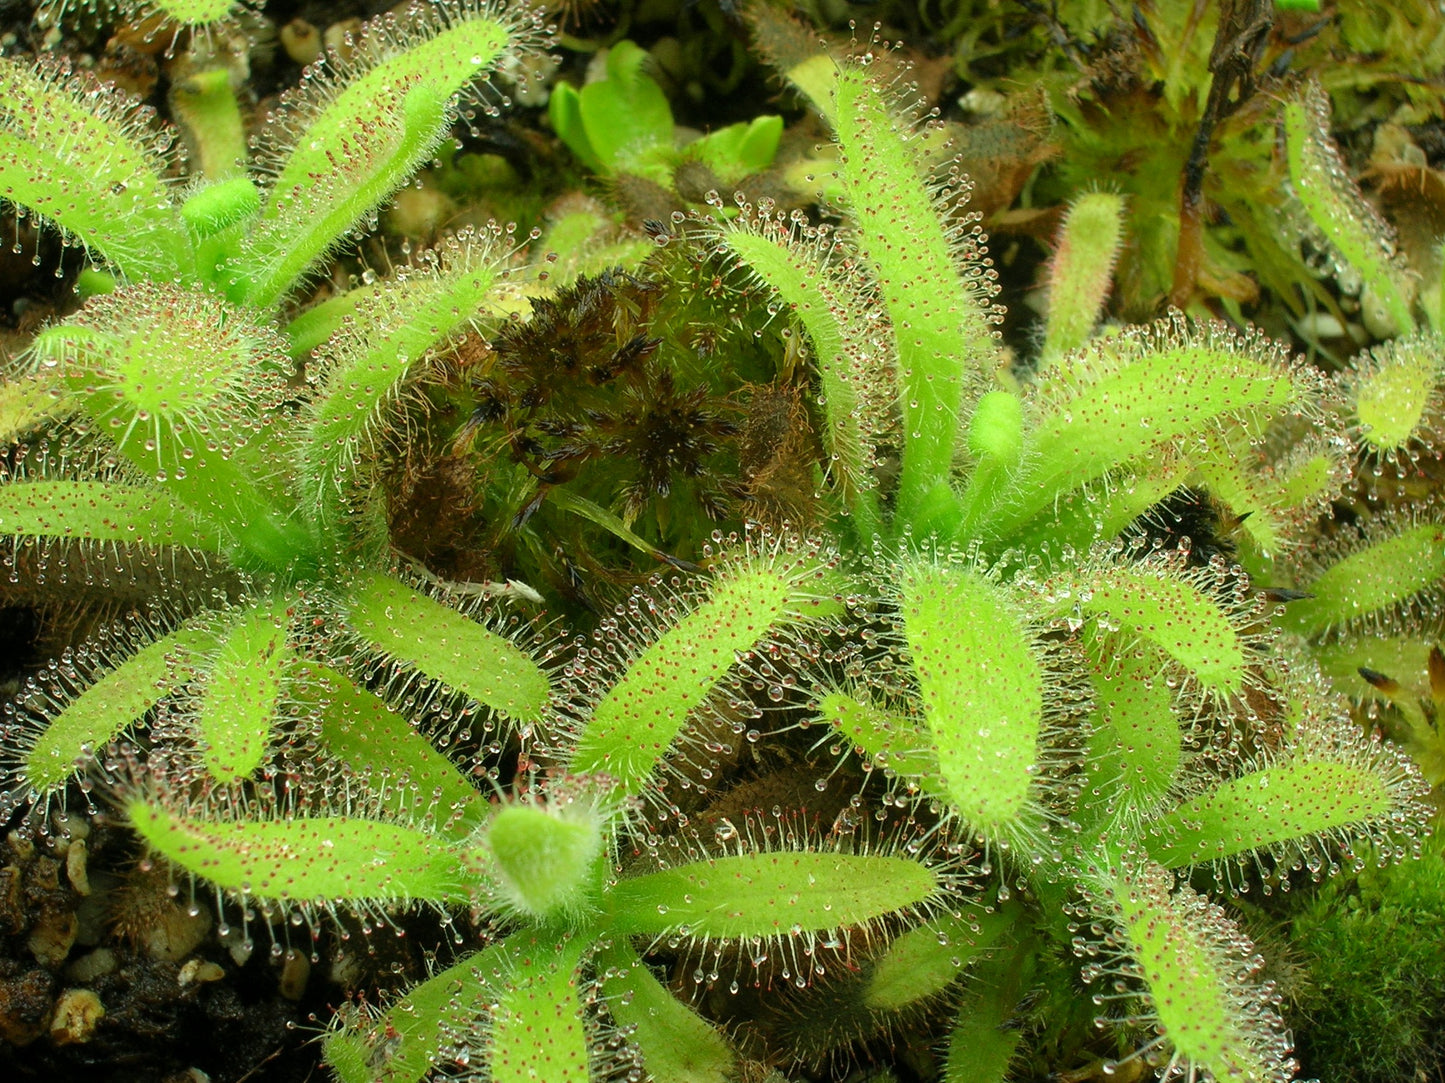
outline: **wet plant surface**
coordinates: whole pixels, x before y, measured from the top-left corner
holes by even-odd
[[[20,1078],[192,1081],[445,1078],[750,1083],[1434,1077],[1445,964],[1426,944],[1445,904],[1432,828],[1445,771],[1440,456],[1445,449],[1444,22],[1430,4],[1091,4],[618,2],[257,5],[158,0],[157,10],[0,3],[0,344],[9,360],[0,394],[0,649],[7,707],[0,727],[0,1063]]]

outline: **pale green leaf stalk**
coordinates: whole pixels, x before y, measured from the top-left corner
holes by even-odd
[[[220,635],[217,650],[210,662],[197,712],[196,731],[202,745],[202,760],[211,777],[222,783],[233,783],[248,777],[259,767],[267,751],[283,693],[285,672],[292,656],[288,627],[290,610],[297,600],[293,594],[262,599],[241,612]]]
[[[1284,101],[1283,113],[1285,147],[1292,190],[1310,220],[1328,242],[1335,257],[1335,273],[1347,283],[1363,286],[1365,306],[1378,305],[1381,337],[1411,333],[1416,327],[1411,305],[1418,286],[1397,254],[1393,230],[1364,198],[1352,180],[1329,134],[1329,100],[1321,86],[1313,79]]]
[[[245,168],[249,154],[245,129],[228,68],[219,67],[193,72],[172,85],[169,98],[172,116],[184,127],[201,175],[211,180],[220,180]]]
[[[1040,815],[1031,792],[1044,722],[1045,683],[1032,630],[1006,589],[978,570],[919,563],[900,569],[900,609],[903,628],[921,694],[924,716],[935,741],[938,764],[952,806],[972,831],[996,840],[1025,837],[1037,828]]]
[[[1069,207],[1056,244],[1047,279],[1048,304],[1040,366],[1042,372],[1066,352],[1086,344],[1099,320],[1111,287],[1114,267],[1122,241],[1124,197],[1112,192],[1093,192],[1078,196]]]
[[[737,661],[787,627],[836,617],[841,610],[832,593],[834,584],[824,556],[807,546],[793,552],[781,548],[776,554],[730,560],[720,568],[703,599],[634,658],[623,676],[596,704],[569,759],[570,769],[578,773],[604,772],[615,780],[619,795],[637,794],[695,712],[705,707]]]
[[[169,280],[187,265],[186,238],[172,205],[165,177],[172,163],[171,140],[159,138],[151,112],[126,95],[54,62],[33,66],[11,58],[0,58],[0,191],[6,201],[49,222],[124,275]]]
[[[415,667],[419,672],[520,723],[538,722],[551,692],[548,677],[531,657],[509,640],[388,575],[374,574],[361,578],[344,596],[348,626],[362,645],[375,652]]]
[[[232,296],[250,306],[267,309],[279,302],[336,243],[370,215],[431,157],[451,127],[454,97],[506,56],[529,51],[538,38],[537,17],[524,9],[510,11],[476,0],[411,7],[400,15],[370,22],[345,62],[333,55],[308,71],[302,91],[284,99],[289,112],[283,129],[270,135],[257,158],[274,177],[245,253],[237,262],[230,289]]]

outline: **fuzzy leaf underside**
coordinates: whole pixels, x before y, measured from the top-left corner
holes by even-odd
[[[54,715],[24,758],[23,774],[26,782],[38,792],[51,792],[65,783],[75,772],[75,762],[101,750],[130,725],[143,716],[172,690],[171,671],[178,665],[188,669],[194,665],[197,654],[216,644],[210,631],[182,627],[139,649],[89,686]]]
[[[388,576],[374,574],[362,580],[345,598],[349,626],[367,646],[405,664],[521,724],[538,721],[551,691],[547,677],[537,664],[511,641]]]
[[[950,802],[973,829],[996,832],[1021,826],[1027,814],[1043,718],[1044,694],[1042,673],[1032,650],[1033,637],[1000,587],[975,571],[919,564],[904,571],[900,604],[908,647]]]
[[[455,764],[439,752],[401,715],[392,710],[384,700],[330,667],[302,660],[294,662],[290,693],[303,709],[319,717],[321,740],[326,750],[359,777],[391,787],[404,786],[416,794],[420,809],[435,805],[440,833],[463,839],[487,816],[487,805],[478,792],[468,784]]]
[[[416,901],[464,904],[482,885],[465,877],[460,850],[432,833],[396,823],[342,816],[294,817],[274,820],[212,821],[181,814],[143,796],[134,796],[124,803],[128,820],[150,849],[181,868],[224,889],[257,899],[289,903],[368,901],[401,908]]]
[[[1112,282],[1113,270],[1122,239],[1124,199],[1120,194],[1109,192],[1088,192],[1075,199],[1069,208],[1049,270],[1048,281],[1048,310],[1040,363],[1045,367],[1067,351],[1081,346],[1088,340],[1100,316]]]
[[[821,932],[868,923],[885,915],[925,903],[938,889],[938,877],[929,867],[906,857],[783,851],[716,858],[621,881],[608,896],[618,931],[657,936],[684,929],[692,936],[727,940]]]
[[[1300,839],[1311,838],[1387,818],[1397,802],[1385,781],[1365,767],[1337,762],[1304,760],[1249,773],[1188,801],[1152,824],[1148,852],[1166,867],[1177,868],[1223,859]]]
[[[153,547],[174,546],[216,553],[222,546],[217,528],[199,519],[193,510],[164,490],[108,482],[59,480],[14,482],[0,487],[0,533],[16,537],[51,538],[147,545]]]
[[[620,938],[598,958],[597,967],[605,976],[601,989],[613,1019],[629,1033],[629,1040],[642,1051],[645,1067],[653,1079],[679,1083],[730,1083],[735,1077],[736,1059],[721,1033],[663,985],[627,941]]]

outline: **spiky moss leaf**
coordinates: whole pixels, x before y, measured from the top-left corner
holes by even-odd
[[[1043,720],[1044,676],[1034,649],[1035,635],[1005,589],[978,570],[917,562],[900,569],[899,604],[904,633],[923,702],[923,714],[932,733],[948,799],[969,828],[998,839],[1027,828],[1032,819],[1031,785],[1036,774]]]
[[[361,578],[343,598],[348,626],[367,647],[405,664],[517,722],[529,725],[539,720],[551,692],[547,675],[529,655],[507,639],[389,576],[374,574]]]
[[[1393,230],[1371,206],[1354,183],[1329,134],[1329,99],[1320,84],[1312,78],[1296,93],[1285,100],[1283,110],[1284,139],[1292,192],[1333,250],[1336,276],[1361,283],[1375,303],[1379,305],[1392,334],[1408,334],[1416,328],[1411,308],[1413,289],[1409,282],[1409,270],[1397,254]]]
[[[1067,211],[1049,268],[1047,280],[1048,304],[1041,366],[1046,368],[1066,352],[1084,345],[1098,322],[1111,286],[1113,271],[1122,240],[1123,196],[1110,192],[1087,192],[1077,197]]]
[[[36,372],[0,383],[0,445],[8,445],[16,442],[36,427],[68,412],[66,406],[61,402],[53,372]]]
[[[862,62],[842,68],[833,86],[833,108],[826,113],[840,151],[839,175],[847,209],[855,224],[857,243],[876,273],[896,341],[897,400],[903,409],[904,451],[898,493],[900,520],[913,525],[947,484],[957,447],[959,418],[965,411],[965,384],[994,369],[997,350],[994,331],[993,278],[982,262],[983,251],[968,223],[949,227],[950,196],[930,190],[927,167],[919,150],[925,133],[894,107]]]
[[[494,859],[501,894],[521,912],[538,921],[577,911],[592,886],[592,871],[604,843],[604,822],[587,814],[573,815],[530,804],[513,804],[502,808],[488,820],[483,838]]]
[[[241,612],[220,635],[220,643],[210,661],[196,714],[196,735],[201,739],[201,759],[212,778],[219,782],[238,782],[259,767],[269,746],[292,649],[288,636],[289,612],[296,599],[293,594],[262,599]]]
[[[1437,592],[1445,575],[1445,524],[1426,520],[1380,537],[1330,566],[1319,576],[1301,586],[1313,596],[1290,603],[1277,619],[1282,626],[1307,637],[1353,627],[1406,605],[1421,596]]]
[[[653,1079],[679,1083],[729,1083],[736,1078],[736,1058],[723,1035],[665,987],[625,939],[618,938],[598,956],[597,970],[604,975],[601,988],[609,1014],[642,1053],[644,1066]]]
[[[1207,1071],[1215,1079],[1238,1079],[1261,1083],[1284,1083],[1293,1078],[1295,1063],[1289,1058],[1290,1040],[1265,986],[1253,977],[1260,964],[1253,945],[1221,909],[1183,884],[1171,893],[1172,875],[1155,864],[1141,863],[1114,868],[1101,875],[1096,889],[1114,915],[1126,944],[1120,946],[1144,984],[1161,1033],[1173,1047],[1171,1078]]]
[[[845,692],[833,691],[820,696],[816,708],[819,718],[846,737],[874,764],[936,796],[946,797],[946,787],[940,770],[933,738],[924,724]]]
[[[465,903],[487,887],[476,862],[465,862],[461,848],[427,830],[375,819],[338,816],[299,816],[262,820],[212,820],[190,815],[142,793],[125,798],[122,806],[131,826],[151,850],[187,872],[249,899],[281,905],[362,902],[403,909],[415,902]]]
[[[1242,691],[1250,655],[1237,600],[1232,614],[1221,601],[1218,589],[1243,586],[1239,581],[1219,583],[1205,573],[1188,570],[1178,556],[1165,554],[1141,561],[1097,565],[1051,578],[1043,587],[1055,613],[1085,618],[1095,627],[1117,634],[1123,642],[1142,641],[1157,649],[1208,693],[1221,696]]]
[[[51,717],[46,728],[22,754],[21,781],[40,796],[58,790],[75,774],[77,763],[100,751],[194,673],[201,654],[215,646],[215,634],[203,628],[183,627],[145,645],[98,678]]]
[[[453,98],[507,56],[525,54],[539,37],[537,15],[523,8],[509,12],[485,0],[458,0],[408,7],[399,17],[383,16],[369,22],[346,61],[332,54],[307,70],[300,89],[282,99],[286,118],[259,157],[276,175],[246,253],[238,262],[233,294],[252,306],[271,307],[296,286],[311,266],[395,192],[432,155],[450,127]]]
[[[171,166],[171,138],[158,135],[151,112],[123,92],[54,62],[31,64],[0,57],[0,197],[51,222],[128,277],[171,278],[187,267],[188,246],[163,179]]]
[[[1442,382],[1445,372],[1445,347],[1438,336],[1426,334],[1392,341],[1373,348],[1363,359],[1358,359],[1346,381],[1358,428],[1358,439],[1364,448],[1400,468],[1411,458],[1406,449],[1412,441],[1422,441],[1437,451],[1441,430]]]
[[[360,462],[374,457],[386,426],[386,412],[393,406],[405,381],[425,360],[429,351],[475,319],[503,274],[492,231],[465,230],[396,275],[381,287],[357,296],[349,316],[320,350],[321,387],[309,408],[303,459],[305,481],[318,503],[340,517],[340,510],[334,507],[351,482]]]
[[[559,933],[547,939],[544,928],[525,947],[520,943],[510,956],[510,968],[492,1005],[486,1054],[493,1083],[586,1083],[593,1078],[588,1067],[591,1060],[583,1014],[577,969],[585,950],[591,946],[586,937]]]
[[[1085,636],[1085,650],[1089,663],[1089,677],[1095,693],[1086,765],[1093,784],[1084,788],[1081,804],[1103,816],[1121,815],[1131,820],[1154,810],[1174,784],[1183,756],[1183,731],[1171,688],[1163,676],[1164,660],[1152,649],[1120,650],[1116,638],[1094,634]]]
[[[825,562],[811,546],[794,551],[781,546],[775,555],[726,562],[715,574],[703,599],[636,657],[619,680],[596,705],[584,725],[568,762],[569,770],[580,774],[605,773],[614,779],[619,796],[638,793],[689,720],[690,715],[709,700],[738,659],[757,649],[771,634],[785,626],[834,617],[839,609],[828,589],[832,581]]]
[[[1179,316],[1094,343],[1061,359],[1035,387],[1038,413],[1030,468],[1022,478],[1014,500],[998,509],[996,529],[1006,535],[1048,508],[1067,491],[1098,481],[1133,460],[1158,458],[1192,449],[1192,442],[1225,419],[1248,419],[1295,411],[1308,413],[1318,407],[1319,380],[1289,363],[1283,348],[1258,337],[1242,337],[1219,325],[1192,326]]]
[[[941,887],[937,873],[911,857],[783,851],[720,857],[620,881],[609,893],[606,904],[620,933],[658,935],[683,929],[696,938],[734,939],[810,934],[870,923],[883,916],[926,903]]]
[[[458,767],[433,747],[405,718],[391,709],[381,698],[330,667],[303,660],[295,660],[288,683],[289,693],[303,712],[319,718],[319,739],[325,751],[343,764],[351,774],[370,782],[404,786],[416,795],[418,814],[434,806],[438,832],[453,838],[465,838],[483,821],[489,809],[484,799],[465,779]]]
[[[873,960],[862,991],[862,1004],[872,1012],[899,1013],[940,994],[956,981],[970,962],[991,950],[1000,937],[1009,931],[1020,916],[1015,908],[1006,906],[975,915],[949,914],[907,931],[894,938],[885,951]]]
[[[859,537],[867,539],[879,528],[876,501],[868,492],[880,419],[871,401],[879,392],[868,385],[879,378],[864,360],[883,348],[875,325],[859,316],[869,308],[859,305],[856,290],[831,263],[836,243],[827,233],[805,231],[791,223],[786,226],[765,211],[755,215],[741,215],[725,226],[708,225],[708,232],[754,276],[787,305],[812,344],[827,421],[825,443],[833,469],[854,514]]]
[[[98,481],[75,481],[55,479],[12,483],[0,486],[0,533],[19,538],[63,538],[80,541],[101,541],[157,547],[174,546],[216,553],[222,545],[216,527],[197,518],[193,510],[164,490]]]

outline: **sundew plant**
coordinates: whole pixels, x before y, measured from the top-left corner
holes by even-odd
[[[370,192],[355,214],[293,206],[373,139],[395,149],[397,182],[429,154],[459,88],[503,49],[530,43],[530,23],[497,10],[447,7],[413,40],[385,28],[286,133],[300,163],[202,185],[178,204],[160,179],[115,247],[59,204],[33,207],[107,261],[119,284],[36,338],[32,372],[7,389],[19,432],[45,418],[68,438],[26,458],[0,493],[17,575],[102,556],[142,566],[176,550],[202,554],[207,593],[176,594],[131,642],[84,648],[33,683],[8,721],[10,805],[46,808],[89,757],[138,720],[151,719],[151,754],[114,790],[126,817],[154,853],[268,925],[391,924],[413,906],[460,914],[486,934],[413,988],[341,1010],[322,1047],[338,1079],[726,1080],[758,1067],[708,1015],[718,995],[780,1005],[771,1064],[810,1064],[857,1039],[941,1019],[938,1070],[951,1083],[1069,1070],[1186,1079],[1291,1080],[1297,1070],[1277,991],[1230,904],[1245,891],[1275,893],[1364,861],[1416,857],[1430,818],[1421,771],[1405,752],[1362,729],[1349,711],[1382,630],[1418,643],[1443,571],[1434,505],[1399,501],[1336,552],[1313,545],[1321,512],[1436,449],[1440,369],[1428,311],[1401,290],[1387,235],[1339,169],[1311,88],[1282,100],[1280,149],[1298,212],[1389,312],[1398,336],[1330,378],[1257,332],[1183,317],[1099,333],[1128,201],[1102,190],[1070,205],[1047,270],[1047,318],[1038,356],[1012,360],[1000,345],[994,273],[967,192],[875,47],[845,58],[801,54],[778,65],[827,123],[831,224],[741,196],[652,229],[670,259],[691,260],[769,313],[802,353],[822,455],[809,464],[825,526],[813,539],[754,529],[703,554],[706,570],[641,586],[578,638],[470,618],[439,602],[457,589],[399,576],[364,483],[417,364],[455,329],[478,324],[510,252],[494,237],[459,237],[429,263],[319,311],[315,370],[290,382],[286,339],[270,323],[283,298],[396,184],[341,181],[338,198]],[[749,755],[798,747],[811,790],[856,785],[831,824],[796,808],[726,810],[725,775]],[[454,82],[432,83],[451,32],[479,35]],[[44,109],[77,108],[67,76],[26,76]],[[380,100],[391,120],[333,136],[317,126]]]

